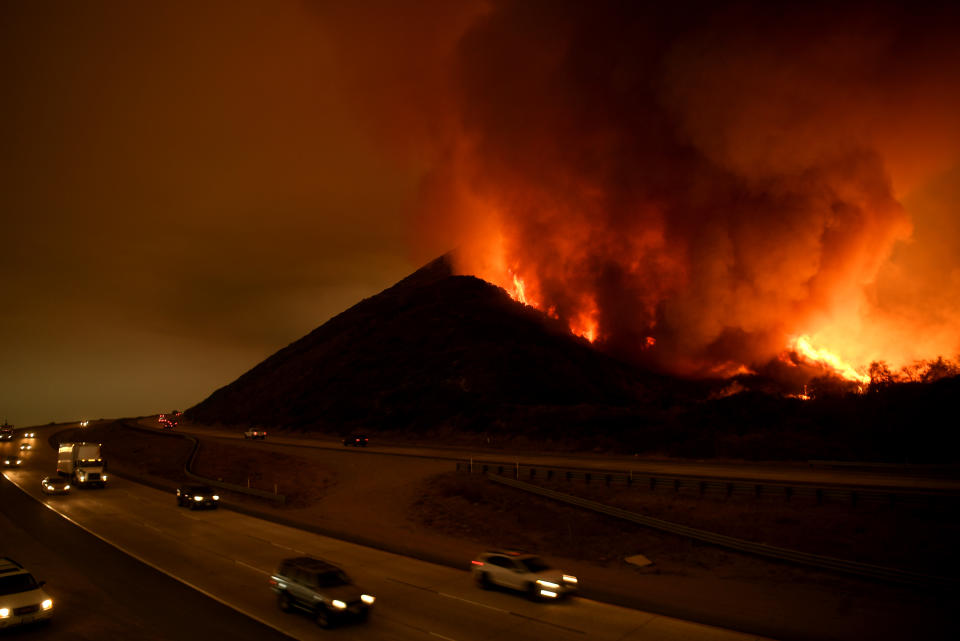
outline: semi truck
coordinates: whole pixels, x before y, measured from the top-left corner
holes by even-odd
[[[60,443],[58,450],[57,471],[59,475],[70,478],[72,482],[81,487],[104,487],[107,481],[106,464],[101,455],[101,443],[77,442],[75,443]]]

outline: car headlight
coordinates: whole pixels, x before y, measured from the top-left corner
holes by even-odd
[[[375,600],[375,597],[371,595],[366,594],[362,594],[361,596],[361,600],[365,603],[369,605],[373,604]]]
[[[19,459],[17,461],[16,459],[16,464],[19,465],[23,462]]]
[[[48,610],[52,608],[53,603],[52,599],[48,599],[50,598],[44,600],[41,604],[42,611],[43,610]]]
[[[332,606],[337,609],[345,609],[346,607],[346,603],[340,600],[333,600],[331,603]]]
[[[197,495],[192,498],[196,501],[202,501],[204,497]]]
[[[562,575],[562,580],[567,583],[577,584],[579,582],[578,581],[577,577],[570,575]]]
[[[212,496],[213,500],[218,500],[220,499],[219,495],[214,495]]]
[[[552,590],[559,588],[559,584],[550,581],[539,579],[535,582],[539,585],[545,588],[548,588]]]
[[[5,618],[9,617],[10,613],[10,612],[9,608],[0,608],[0,618]]]
[[[107,481],[108,477],[106,474],[103,474],[101,478],[102,478],[103,481]]]
[[[546,597],[551,598],[555,598],[559,595],[556,592],[545,589],[541,589],[540,591],[540,595]]]
[[[65,484],[67,485],[64,485],[64,489],[67,490],[71,489],[69,484]]]

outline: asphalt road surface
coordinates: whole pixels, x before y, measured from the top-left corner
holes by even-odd
[[[0,636],[21,639],[61,639],[106,641],[110,639],[136,639],[144,641],[229,639],[234,640],[290,640],[286,636],[196,591],[131,557],[74,525],[6,480],[0,478],[0,556],[8,556],[21,563],[39,580],[47,581],[45,589],[56,602],[52,623],[2,631]]]
[[[559,603],[533,603],[509,592],[477,590],[466,570],[457,570],[309,533],[227,510],[194,512],[178,507],[172,494],[113,477],[105,490],[76,490],[69,496],[46,497],[39,492],[40,478],[54,469],[54,452],[45,444],[49,430],[38,430],[36,449],[27,458],[22,469],[6,471],[5,475],[22,489],[51,508],[46,518],[56,520],[54,510],[123,550],[261,622],[298,639],[328,638],[466,641],[496,639],[526,640],[631,641],[645,640],[738,641],[756,640],[760,637],[578,598]],[[307,617],[279,612],[266,580],[282,558],[304,554],[328,559],[342,566],[360,586],[378,597],[372,616],[368,623],[321,632]],[[181,627],[207,639],[280,638],[279,633],[255,632],[252,637],[224,631],[219,616],[198,613],[196,602],[213,602],[189,591],[178,599],[151,593],[143,582],[130,579],[130,567],[146,567],[128,558],[115,564],[119,571],[103,578],[96,575],[107,574],[100,561],[75,570],[105,593],[131,593],[127,616],[158,636],[174,629],[173,639],[195,638],[181,633]],[[69,561],[86,556],[91,537],[80,539],[75,527],[60,535],[75,542],[62,545],[61,557]],[[8,520],[20,522],[31,498],[22,495],[20,502],[3,503]],[[55,595],[57,578],[50,564],[36,569]],[[256,624],[237,613],[235,617],[251,626]],[[161,583],[170,586],[182,585],[169,578]],[[58,610],[58,624],[69,615]],[[21,491],[5,483],[5,492]],[[49,545],[61,546],[55,537]]]

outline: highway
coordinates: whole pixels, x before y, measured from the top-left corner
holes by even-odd
[[[249,625],[262,631],[264,627],[300,640],[333,637],[356,639],[442,639],[461,641],[493,639],[532,640],[640,640],[747,641],[759,637],[579,598],[559,603],[534,603],[508,592],[477,590],[469,573],[317,535],[226,510],[194,512],[177,507],[172,494],[113,477],[105,490],[76,490],[69,496],[48,497],[40,493],[40,478],[55,470],[54,453],[46,444],[46,437],[58,428],[41,428],[21,468],[3,474],[24,492],[52,510],[146,564],[173,577],[248,618]],[[266,580],[283,557],[301,555],[325,558],[342,566],[360,586],[378,596],[370,622],[323,632],[304,616],[280,613]],[[69,559],[87,546],[84,531],[74,528],[57,536],[65,542],[50,541],[51,549],[70,549]],[[28,510],[20,502],[3,500],[3,512],[8,522],[17,523]],[[51,592],[55,593],[58,579],[55,565],[43,571]],[[248,638],[217,633],[205,638]],[[171,626],[193,625],[198,615],[188,617],[190,624],[167,623]],[[158,596],[150,603],[168,605]],[[5,549],[4,553],[16,557],[15,550]],[[217,622],[221,615],[206,615]],[[272,638],[257,632],[256,638]]]
[[[804,463],[788,462],[773,464],[746,462],[655,460],[627,456],[522,452],[487,450],[481,451],[463,447],[411,446],[379,444],[373,438],[369,446],[355,451],[452,461],[450,469],[454,469],[453,461],[471,459],[500,462],[506,465],[520,464],[608,471],[631,472],[639,475],[688,476],[746,480],[753,482],[765,482],[816,484],[828,486],[858,486],[864,488],[898,488],[907,490],[960,492],[960,479],[929,477],[902,473],[895,469],[870,469],[819,467]],[[273,445],[342,450],[346,449],[339,440],[324,436],[291,436],[281,433],[270,433],[267,440]],[[188,425],[180,427],[176,431],[194,436],[230,440],[243,440],[242,431]],[[156,418],[145,418],[136,422],[141,427],[157,429]]]

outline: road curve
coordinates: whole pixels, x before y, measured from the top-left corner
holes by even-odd
[[[682,638],[691,640],[732,641],[755,640],[759,637],[582,599],[561,603],[532,603],[510,593],[478,591],[473,585],[468,573],[332,539],[225,510],[196,513],[177,508],[172,495],[114,477],[106,490],[79,490],[67,497],[39,497],[39,479],[53,467],[53,451],[41,445],[30,454],[23,468],[5,473],[13,482],[55,510],[113,544],[230,605],[236,609],[298,639],[318,638],[318,630],[304,617],[280,613],[265,581],[282,557],[305,554],[327,558],[342,565],[360,585],[378,596],[374,615],[366,625],[345,627],[331,633],[353,639],[444,639],[466,641],[500,638],[516,639],[653,641]],[[38,430],[37,444],[44,443],[49,430]]]

